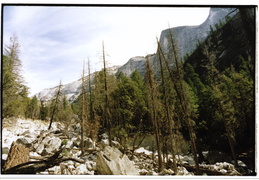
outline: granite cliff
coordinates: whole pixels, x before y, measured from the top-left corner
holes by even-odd
[[[211,8],[209,15],[205,22],[200,25],[196,26],[184,26],[167,29],[162,31],[160,37],[160,43],[164,53],[166,54],[170,51],[169,34],[169,29],[173,33],[175,37],[178,42],[179,50],[179,55],[182,59],[186,54],[186,53],[191,54],[197,47],[197,43],[203,43],[209,35],[212,28],[220,21],[225,21],[226,16],[232,17],[238,12],[231,8]],[[157,74],[158,72],[158,57],[156,53],[154,54],[145,56],[140,56],[132,57],[125,65],[119,66],[111,67],[110,72],[116,74],[122,72],[128,76],[137,69],[143,76],[145,73],[145,61],[147,57],[151,64]],[[61,92],[66,95],[67,99],[72,102],[79,96],[81,87],[81,79],[76,80],[76,81],[63,85]],[[50,101],[53,97],[57,89],[57,85],[56,87],[45,89],[35,95],[40,100],[45,102]],[[93,78],[95,73],[93,73]],[[88,76],[85,77],[88,79]]]

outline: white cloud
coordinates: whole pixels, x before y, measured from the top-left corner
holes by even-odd
[[[205,21],[208,15],[209,8],[157,8],[123,7],[79,7],[67,6],[69,7],[43,6],[38,7],[32,6],[4,7],[4,22],[3,26],[4,34],[4,44],[7,44],[10,36],[15,32],[18,36],[21,47],[21,59],[23,63],[25,80],[28,82],[28,86],[31,87],[31,94],[34,94],[43,89],[52,87],[57,85],[61,78],[63,83],[68,83],[80,78],[83,59],[89,57],[92,62],[93,70],[101,69],[100,54],[102,46],[104,40],[106,52],[111,56],[108,58],[111,64],[117,65],[126,63],[131,57],[156,52],[156,36],[159,37],[162,30],[168,28],[168,23],[172,27],[186,25],[198,25]]]

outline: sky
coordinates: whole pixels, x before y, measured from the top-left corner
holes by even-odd
[[[160,37],[161,31],[170,27],[199,25],[205,21],[209,14],[209,8],[185,7],[113,7],[107,6],[103,7],[85,6],[4,6],[3,13],[3,44],[8,46],[10,37],[14,34],[18,36],[18,40],[20,44],[20,58],[22,62],[22,74],[27,85],[30,89],[30,96],[35,94],[46,88],[51,88],[58,85],[61,79],[63,85],[74,81],[80,78],[82,73],[83,61],[90,61],[92,72],[102,69],[102,42],[104,42],[106,57],[109,67],[116,65],[123,65],[131,58],[137,56],[145,56],[156,52],[156,37]]]

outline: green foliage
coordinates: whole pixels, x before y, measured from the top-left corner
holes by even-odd
[[[35,95],[31,100],[29,99],[30,102],[29,103],[27,107],[26,116],[28,118],[34,119],[38,119],[40,116],[40,109],[38,100]]]
[[[213,27],[210,25],[210,33],[211,35],[214,31]]]
[[[93,107],[95,114],[95,116],[102,117],[103,117],[104,113],[105,100],[104,95],[105,97],[104,86],[104,72],[103,70],[101,71],[96,73],[94,81],[93,98]],[[111,99],[110,94],[116,86],[116,78],[112,75],[107,74],[107,80],[108,98],[108,102],[111,102]],[[104,125],[104,121],[100,124]]]
[[[61,143],[61,148],[63,145],[67,145],[68,140],[67,139],[63,139]]]
[[[42,100],[41,102],[40,111],[40,119],[43,120],[47,120],[47,117],[49,117],[49,107],[43,104]]]
[[[228,14],[225,18],[225,22],[228,22],[231,18]]]
[[[253,131],[254,121],[254,74],[252,61],[250,56],[238,55],[235,61],[235,66],[231,65],[229,66],[218,64],[218,67],[214,66],[217,61],[217,55],[212,47],[205,47],[204,54],[209,58],[205,58],[199,63],[193,63],[194,67],[187,63],[184,65],[185,69],[184,80],[188,83],[198,99],[198,105],[199,103],[198,111],[199,115],[196,120],[198,136],[202,138],[203,146],[208,148],[229,151],[228,135],[239,147],[238,152],[245,148],[240,147],[253,146],[254,138],[254,129]],[[194,72],[201,69],[203,70],[198,74]]]
[[[61,153],[64,157],[69,157],[70,156],[70,152],[69,149],[63,149]]]
[[[131,78],[127,77],[121,72],[117,77],[117,87],[110,93],[111,101],[112,120],[112,124],[115,126],[112,130],[113,134],[115,134],[118,139],[122,140],[122,139],[126,140],[125,133],[129,136],[139,128],[141,121],[144,117],[147,112],[145,105],[144,93],[145,91],[144,83],[139,73],[136,71],[132,73]],[[123,146],[126,147],[125,141]]]
[[[4,52],[2,56],[3,59],[2,88],[3,93],[2,94],[3,101],[2,110],[2,116],[3,118],[8,117],[21,115],[19,116],[25,116],[28,100],[27,95],[28,97],[28,87],[26,87],[23,78],[21,74],[22,63],[20,59],[19,58],[20,51],[20,47],[17,36],[13,35],[10,39],[10,43],[9,45],[5,45]]]
[[[185,71],[183,72],[185,72],[184,77],[185,81],[192,87],[192,91],[198,96],[200,97],[204,94],[202,94],[205,88],[204,84],[200,81],[202,80],[200,79],[198,74],[196,73],[195,72],[193,66],[191,64],[187,63],[185,67]]]

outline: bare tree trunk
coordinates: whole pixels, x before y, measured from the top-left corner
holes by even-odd
[[[170,140],[171,150],[173,158],[173,168],[175,173],[177,174],[178,169],[177,166],[176,161],[174,148],[173,144],[175,144],[174,141],[173,137],[171,136],[173,135],[172,128],[172,122],[171,122],[169,108],[168,99],[167,99],[168,97],[165,85],[165,83],[163,67],[161,57],[162,59],[160,52],[159,53],[160,70],[161,75],[163,91],[164,99],[164,104],[166,111],[166,115],[167,121],[169,124],[169,132]],[[157,41],[158,43],[158,40]]]
[[[198,158],[197,154],[196,141],[195,131],[194,133],[193,125],[191,123],[190,113],[190,109],[188,109],[188,104],[186,97],[186,93],[183,86],[183,78],[179,62],[177,54],[177,51],[175,43],[170,29],[169,30],[169,34],[172,47],[173,51],[174,58],[175,62],[177,75],[176,78],[175,78],[170,69],[167,61],[163,55],[163,59],[166,65],[168,71],[170,75],[172,82],[173,83],[178,97],[180,101],[181,107],[183,111],[184,115],[184,118],[187,125],[191,142],[192,152],[194,157],[196,168],[196,173],[200,175]],[[159,48],[162,53],[162,51],[161,46],[159,44]]]
[[[162,158],[161,147],[159,135],[160,135],[159,126],[157,115],[155,101],[155,91],[154,82],[154,78],[151,73],[152,69],[149,63],[149,62],[148,58],[146,61],[147,69],[147,73],[149,81],[150,92],[151,100],[151,110],[152,116],[151,116],[154,123],[155,131],[155,136],[157,148],[158,154],[158,170],[160,173],[163,169],[163,163]]]
[[[105,85],[104,83],[105,87],[104,85],[105,91],[105,108],[104,113],[105,121],[107,124],[108,133],[109,139],[109,145],[112,146],[111,130],[111,124],[109,116],[109,111],[108,113],[109,109],[108,100],[108,95],[107,80],[106,63],[105,56],[104,43],[104,41],[102,45],[103,47],[103,56],[104,72],[104,81]]]
[[[60,85],[59,85],[57,94],[56,95],[55,102],[51,116],[50,123],[48,129],[49,130],[50,130],[54,117],[56,109],[57,109],[58,100],[60,95],[61,89],[61,85],[62,87],[61,82],[60,80]]]
[[[84,152],[84,134],[85,118],[85,91],[84,87],[85,83],[84,79],[85,71],[84,73],[85,65],[85,61],[83,64],[82,80],[82,107],[81,122],[81,153],[83,156]]]
[[[88,58],[88,76],[89,80],[88,78],[89,92],[89,96],[90,94],[89,101],[89,107],[90,117],[89,115],[90,119],[90,122],[93,123],[94,118],[93,105],[93,101],[91,83],[91,72],[90,65],[90,61]]]

